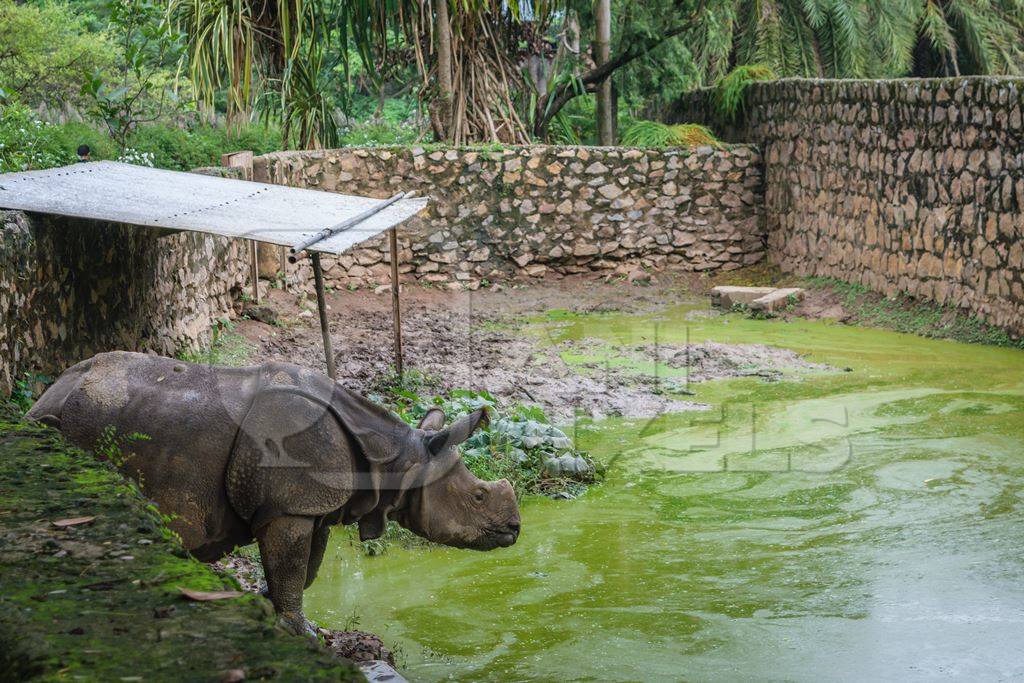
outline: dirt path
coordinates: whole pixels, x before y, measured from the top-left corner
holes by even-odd
[[[554,342],[517,332],[525,318],[555,309],[578,313],[619,311],[641,313],[701,297],[711,283],[685,274],[673,279],[661,274],[659,281],[643,286],[575,277],[508,289],[484,289],[473,292],[411,286],[403,287],[403,337],[405,365],[425,374],[427,391],[439,392],[454,388],[486,390],[501,400],[540,404],[556,422],[569,422],[575,414],[597,418],[612,415],[639,417],[706,408],[679,392],[664,392],[665,385],[656,378],[627,368],[606,368],[596,372],[566,363],[561,354],[595,351],[597,343],[589,340]],[[362,290],[329,293],[328,298],[330,325],[339,379],[345,386],[364,393],[372,392],[374,383],[389,374],[393,362],[391,300],[387,292]],[[688,367],[692,381],[752,374],[775,380],[787,369],[821,369],[787,350],[761,346],[741,346],[708,343],[696,345],[603,349],[633,362],[657,361],[671,368]],[[314,302],[275,289],[266,305],[270,310],[249,313],[278,325],[256,320],[241,320],[237,330],[256,346],[253,360],[281,359],[321,370],[325,368]]]

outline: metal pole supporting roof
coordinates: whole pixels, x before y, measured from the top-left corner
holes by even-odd
[[[400,294],[398,263],[397,229],[393,226],[389,231],[390,262],[394,345],[395,369],[400,385],[403,379],[403,361],[401,331]]]
[[[332,380],[336,379],[336,370],[331,338],[329,333],[324,290],[324,279],[321,264],[321,256],[319,252],[312,252],[312,258],[319,319],[324,347],[328,375]]]
[[[394,226],[388,230],[391,281],[395,364],[396,373],[400,383],[403,377],[403,364],[401,334],[400,294],[398,265],[397,231]],[[325,229],[291,248],[290,262],[295,263],[301,256],[301,252],[366,220],[401,199],[412,197],[413,192],[397,194],[375,206],[349,219],[329,228]],[[320,324],[328,374],[331,379],[336,379],[336,369],[326,310],[324,282],[320,253],[313,251],[311,255]]]

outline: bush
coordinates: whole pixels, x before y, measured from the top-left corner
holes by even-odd
[[[485,391],[454,390],[444,396],[429,400],[418,393],[425,383],[424,378],[413,371],[408,373],[403,383],[385,383],[368,397],[392,410],[408,423],[415,426],[431,407],[440,406],[450,421],[484,407],[490,414],[489,425],[475,432],[461,447],[463,461],[476,476],[486,480],[505,478],[512,483],[518,495],[536,494],[572,496],[581,492],[598,474],[597,468],[589,455],[577,449],[567,435],[552,425],[541,408],[517,403],[501,408],[495,398]]]
[[[678,146],[686,147],[707,145],[720,146],[720,143],[709,129],[697,124],[684,124],[668,125],[653,121],[637,121],[625,131],[622,137],[622,144],[628,146],[651,148],[658,148]]]
[[[342,129],[340,133],[339,140],[341,145],[354,147],[369,146],[412,144],[419,140],[420,132],[414,124],[405,122],[399,123],[392,122],[382,119],[373,119],[353,124]]]
[[[276,130],[254,125],[246,127],[231,135],[222,127],[201,126],[191,129],[159,124],[140,127],[128,138],[128,149],[123,156],[108,135],[85,123],[49,124],[40,120],[28,108],[15,103],[0,108],[0,172],[36,170],[75,163],[76,150],[82,143],[91,147],[93,160],[115,160],[122,157],[132,160],[146,159],[157,168],[187,171],[200,166],[219,165],[221,154],[241,150],[252,150],[257,155],[280,149],[280,135]]]
[[[66,150],[62,146],[60,137],[56,127],[39,120],[28,108],[16,104],[0,107],[0,173],[15,172],[60,166],[75,161],[74,150]]]
[[[129,147],[140,153],[147,152],[153,155],[153,166],[160,168],[187,171],[201,166],[220,165],[220,154],[242,150],[252,150],[256,155],[280,149],[280,135],[276,131],[259,126],[249,126],[231,135],[222,127],[203,126],[192,129],[185,129],[163,125],[142,126],[129,137]]]

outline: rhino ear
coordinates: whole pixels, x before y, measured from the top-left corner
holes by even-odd
[[[433,435],[427,440],[427,447],[432,455],[436,455],[451,446],[455,446],[464,442],[471,436],[474,431],[482,426],[486,426],[489,422],[489,416],[486,408],[481,408],[455,421],[450,428]]]
[[[444,411],[438,407],[431,407],[426,413],[419,423],[418,428],[422,430],[439,431],[443,429],[446,418]]]

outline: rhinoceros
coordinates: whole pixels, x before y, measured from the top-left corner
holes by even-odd
[[[101,353],[66,370],[29,411],[28,417],[56,427],[73,443],[91,450],[103,438],[126,444],[119,465],[160,508],[189,551],[201,561],[214,561],[239,546],[258,540],[270,599],[285,625],[298,632],[312,627],[302,614],[302,593],[315,579],[333,525],[357,523],[361,539],[380,537],[389,519],[433,542],[483,551],[514,544],[521,530],[514,489],[507,480],[488,482],[476,478],[460,459],[457,446],[489,419],[484,409],[464,416],[445,429],[445,414],[432,408],[414,429],[394,414],[315,371],[279,361],[243,368],[222,368],[132,352]]]

